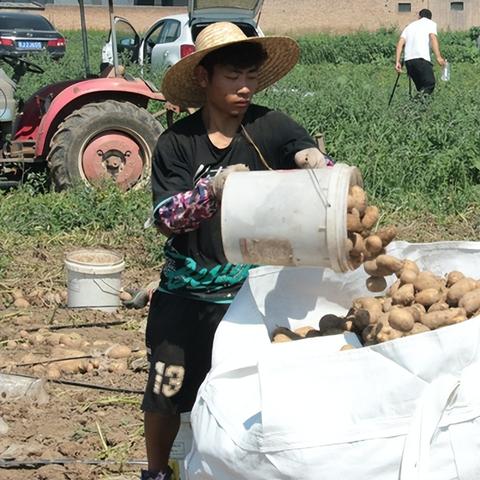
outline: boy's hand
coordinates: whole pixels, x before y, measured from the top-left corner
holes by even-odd
[[[294,158],[296,163],[298,167],[302,169],[313,168],[322,168],[327,166],[327,158],[319,149],[311,147],[300,151],[296,153]]]

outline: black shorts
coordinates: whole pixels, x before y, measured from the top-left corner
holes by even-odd
[[[421,58],[417,58],[405,62],[406,69],[408,74],[412,79],[416,87],[417,91],[422,92],[429,94],[432,93],[435,87],[435,77],[433,71],[433,65],[425,59]]]
[[[156,291],[152,298],[147,323],[146,338],[147,354],[151,365],[141,410],[169,415],[191,411],[199,388],[211,366],[211,357],[214,335],[218,325],[228,308],[229,304],[218,304],[191,299]]]

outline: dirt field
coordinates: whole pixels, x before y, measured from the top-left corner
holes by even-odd
[[[106,313],[88,309],[77,310],[65,308],[66,279],[63,264],[64,253],[75,245],[50,246],[46,240],[18,256],[0,283],[0,373],[29,375],[43,379],[47,400],[43,397],[13,399],[11,391],[0,385],[0,480],[131,480],[139,478],[140,462],[145,460],[142,417],[139,405],[147,374],[143,331],[148,309],[132,310],[121,308],[116,313]],[[479,238],[479,231],[470,221],[438,224],[434,218],[414,219],[403,225],[398,223],[400,240],[427,241]],[[159,277],[155,269],[140,269],[136,264],[139,246],[122,251],[128,264],[121,281],[124,286],[145,285]],[[19,288],[31,305],[20,308],[12,304],[14,297],[20,295]],[[119,358],[111,358],[114,344],[129,347]],[[68,363],[53,360],[84,356]],[[71,385],[65,382],[77,382],[85,385]]]
[[[120,480],[139,478],[140,464],[127,464],[145,459],[142,417],[139,405],[146,378],[146,360],[143,331],[147,310],[134,310],[120,309],[113,314],[87,309],[66,309],[64,300],[66,283],[63,268],[63,248],[48,250],[41,248],[32,251],[16,263],[15,271],[0,283],[0,322],[2,334],[0,341],[0,374],[13,373],[33,376],[44,379],[42,388],[48,399],[31,388],[32,398],[14,398],[14,392],[19,392],[20,384],[6,390],[4,379],[0,380],[0,480],[7,480],[86,480],[102,478]],[[139,278],[155,277],[157,272],[141,272],[130,267],[124,274],[123,283],[132,286],[140,284]],[[31,305],[21,309],[10,304],[14,296],[19,296],[18,285]],[[80,382],[93,387],[66,385],[62,381]],[[59,362],[53,360],[73,357],[86,357],[81,359]],[[114,345],[122,345],[126,351],[115,354]],[[12,461],[22,462],[15,468],[7,468]],[[40,463],[27,464],[33,459]]]

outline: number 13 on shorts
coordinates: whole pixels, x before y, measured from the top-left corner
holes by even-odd
[[[155,363],[155,378],[153,390],[154,394],[158,395],[161,393],[166,397],[171,397],[177,393],[178,393],[182,386],[185,373],[185,368],[181,365],[167,365],[163,362],[159,361]]]

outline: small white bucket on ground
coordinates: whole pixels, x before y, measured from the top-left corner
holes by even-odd
[[[338,272],[343,272],[351,269],[346,248],[347,232],[346,220],[348,190],[351,185],[363,185],[361,174],[357,168],[343,164],[337,164],[332,167],[317,169],[270,171],[236,172],[227,177],[222,198],[221,225],[224,251],[228,261],[234,264],[278,265],[283,266],[317,266],[330,268]]]
[[[82,249],[66,254],[65,265],[67,272],[68,299],[67,304],[69,308],[88,308],[111,312],[116,310],[121,304],[119,296],[121,288],[121,274],[124,269],[125,265],[122,255],[103,249]]]

